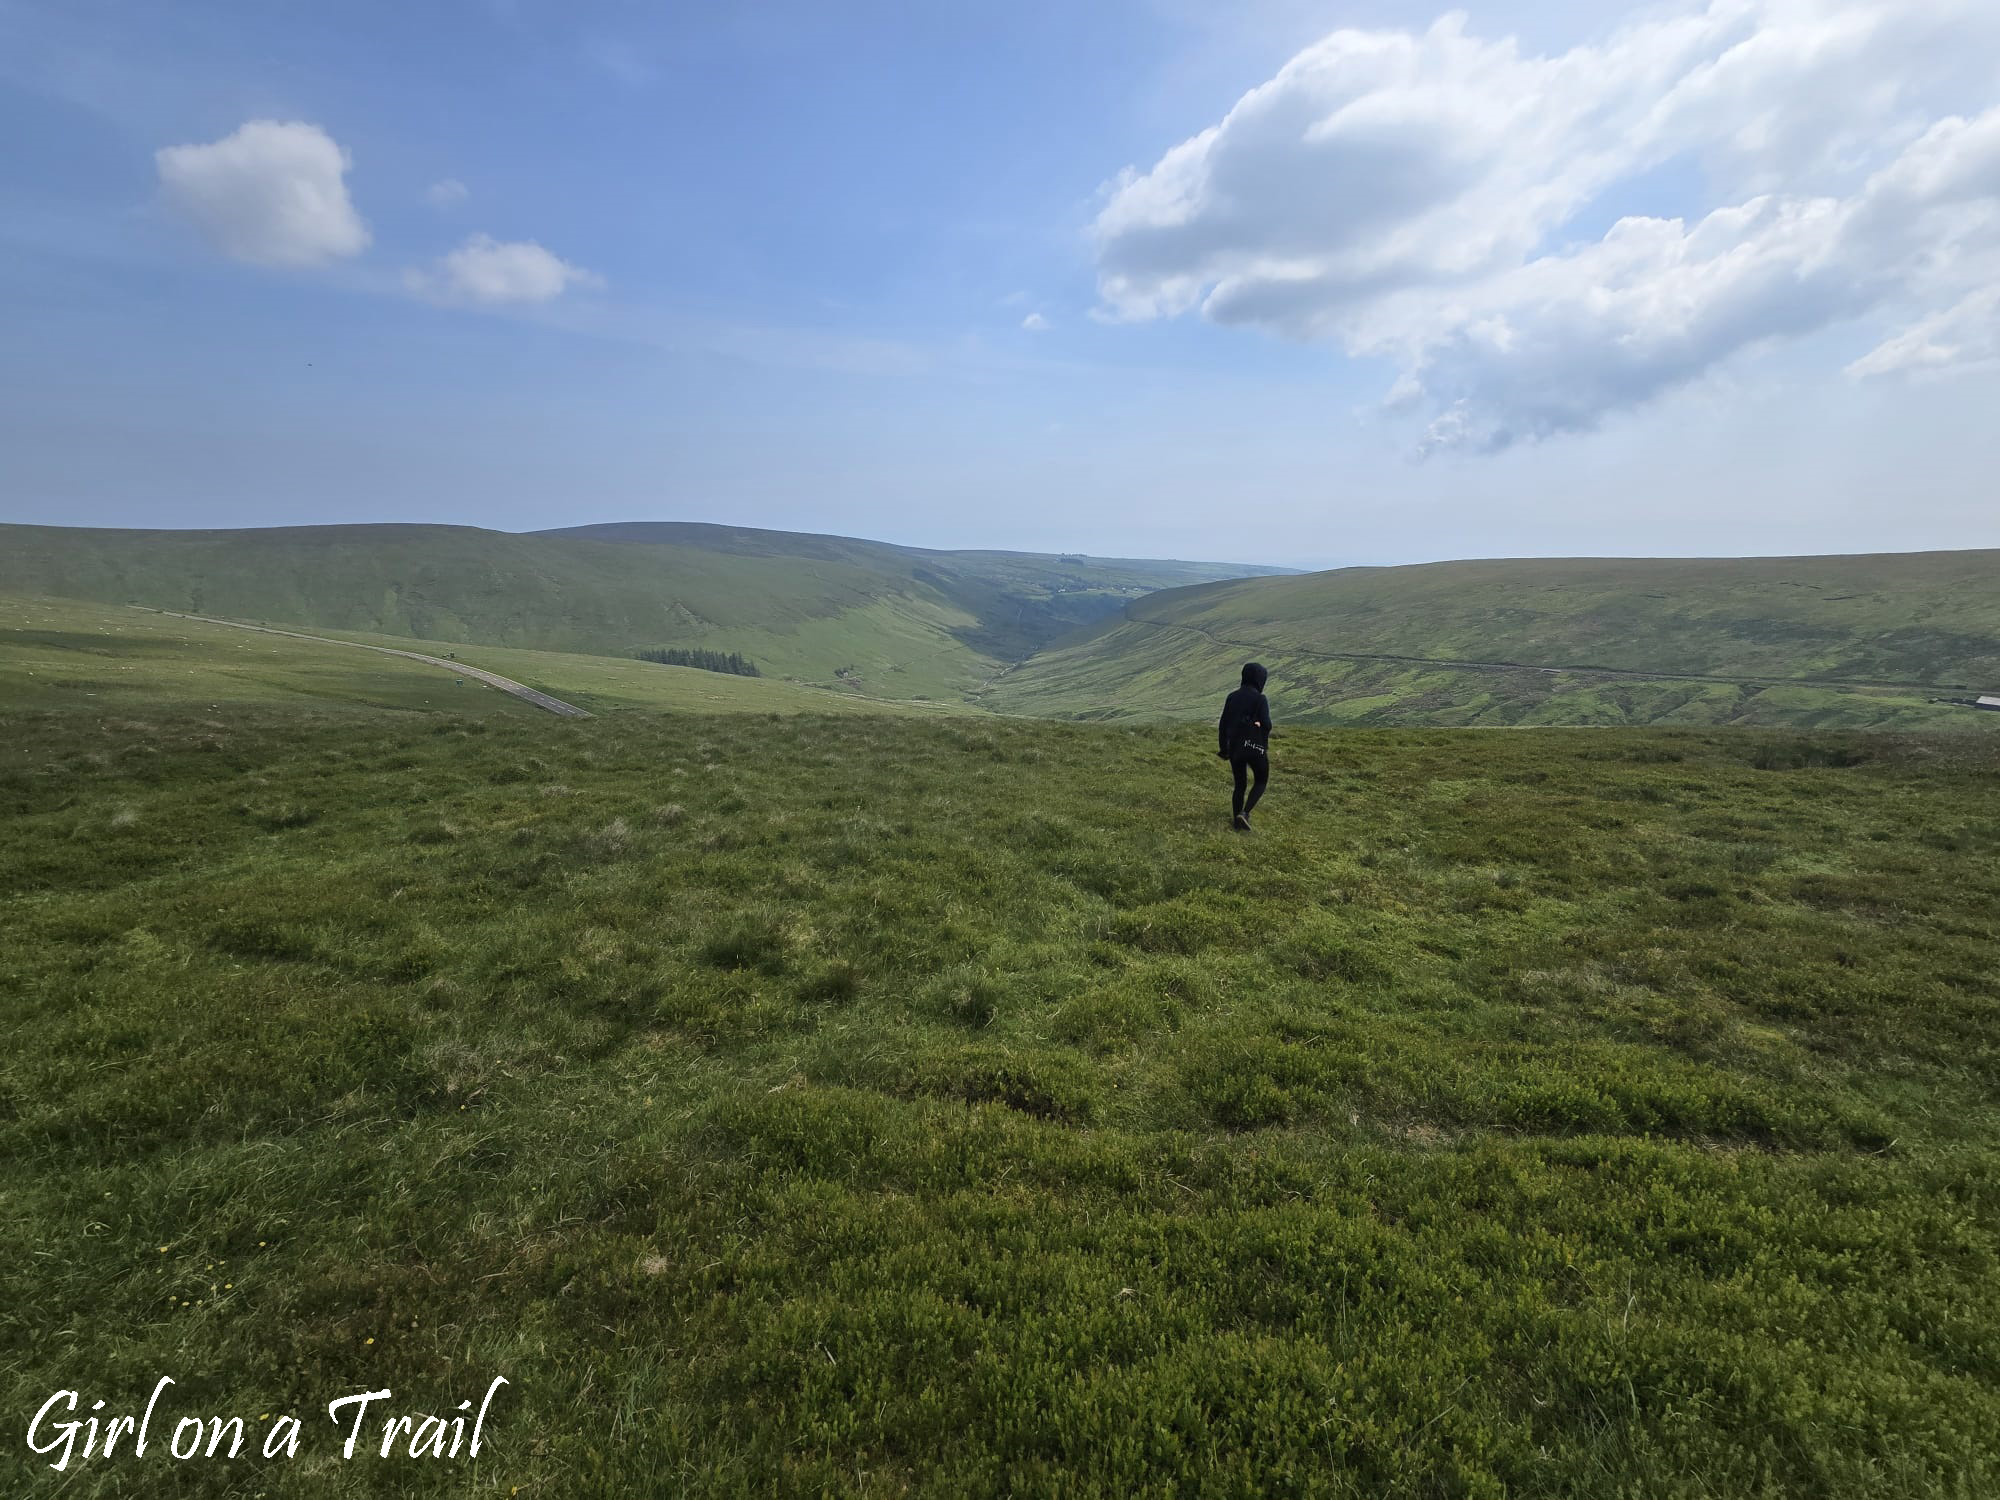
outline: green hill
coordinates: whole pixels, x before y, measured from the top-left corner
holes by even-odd
[[[1989,718],[1928,700],[2000,689],[2000,551],[1726,560],[1521,560],[1360,569],[1213,584],[1148,596],[1105,630],[1040,655],[1002,678],[981,701],[1001,711],[1080,718],[1166,718],[1207,716],[1250,656],[1273,668],[1274,710],[1295,722],[1402,724],[1511,724],[1784,723],[1833,727],[1969,726]]]
[[[633,523],[523,535],[444,526],[345,526],[209,532],[0,527],[0,592],[141,605],[344,634],[625,659],[650,648],[688,648],[745,656],[766,676],[871,700],[964,705],[1029,716],[1150,719],[1206,716],[1250,655],[1272,666],[1278,711],[1292,722],[1437,725],[1734,723],[1853,728],[1991,727],[1999,718],[1932,701],[2000,690],[2000,551],[1745,560],[1545,560],[1466,562],[1295,575],[1215,564],[906,548],[865,540],[697,524]]]
[[[438,668],[337,644],[322,644],[124,606],[76,600],[0,596],[0,710],[35,709],[149,713],[178,705],[230,714],[254,705],[536,717],[541,711],[469,677],[458,679]],[[354,641],[445,656],[513,679],[591,711],[637,708],[685,713],[874,713],[973,712],[963,706],[881,702],[785,681],[754,679],[614,658],[385,636],[353,636]]]
[[[212,715],[11,714],[0,720],[0,1161],[0,1384],[21,1496],[997,1496],[1951,1500],[2000,1494],[2000,740],[1721,732],[1300,732],[1251,839],[1225,831],[1226,784],[1198,726],[1127,729],[994,719],[316,716],[296,709]],[[148,1457],[29,1454],[24,1430],[55,1390],[132,1413],[169,1374]],[[504,1376],[478,1464],[376,1457],[385,1412],[450,1412]],[[166,1441],[189,1414],[242,1415],[252,1435],[241,1459],[174,1462]],[[353,1463],[326,1402],[384,1388]],[[305,1424],[297,1459],[262,1461],[254,1448],[281,1413]]]
[[[1238,577],[1282,575],[1289,570],[1252,565],[1108,558],[1001,551],[936,551],[843,537],[780,532],[697,523],[614,523],[538,533],[546,536],[679,547],[745,557],[777,557],[838,563],[878,573],[915,589],[936,591],[975,616],[978,625],[957,632],[965,643],[986,654],[1009,661],[1024,658],[1062,636],[1116,615],[1127,602],[1156,591]]]
[[[617,657],[654,647],[684,646],[742,653],[769,674],[885,699],[957,699],[1041,645],[1109,615],[1146,591],[1246,571],[1217,565],[1108,561],[1015,554],[933,553],[874,543],[717,527],[616,527],[529,536],[447,526],[371,525],[224,531],[149,531],[0,526],[0,592],[131,603],[242,620]]]

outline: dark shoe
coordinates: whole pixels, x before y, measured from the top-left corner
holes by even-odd
[[[1248,818],[1240,813],[1234,816],[1234,827],[1235,831],[1247,832],[1251,831],[1251,825]]]

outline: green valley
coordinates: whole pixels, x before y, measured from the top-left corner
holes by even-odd
[[[2000,1500],[2000,355],[2000,0],[1538,0],[739,5],[0,0],[0,1500]]]
[[[77,598],[288,626],[616,657],[651,648],[685,646],[742,653],[768,674],[879,699],[958,700],[1030,652],[1154,589],[1257,570],[1214,565],[1109,561],[1023,554],[937,553],[845,539],[703,527],[586,528],[584,533],[507,534],[464,527],[355,525],[231,531],[126,531],[0,525],[0,593]]]
[[[1170,566],[991,556],[894,568],[862,543],[648,530],[598,539],[344,530],[331,537],[233,536],[157,549],[43,536],[42,595],[0,595],[0,992],[15,1032],[1,1067],[3,1401],[25,1417],[56,1385],[130,1403],[172,1373],[181,1410],[315,1413],[333,1393],[387,1388],[435,1401],[510,1382],[477,1468],[348,1464],[323,1440],[291,1466],[139,1468],[94,1459],[36,1481],[67,1495],[823,1494],[952,1496],[1297,1493],[1349,1500],[1601,1496],[1956,1500],[2000,1485],[2000,1087],[1993,1033],[1999,743],[1995,716],[1935,703],[1999,662],[1984,555],[1721,564],[1488,564],[1179,584]],[[1206,720],[1247,654],[1273,664],[1284,730],[1256,836],[1234,834]],[[653,628],[666,601],[701,619],[688,637],[771,663],[760,677],[639,661],[608,644]],[[459,673],[478,667],[590,713],[561,719]],[[235,606],[239,623],[189,619],[91,592]],[[1005,614],[1043,639],[968,643]],[[1523,724],[1510,736],[1378,721]]]
[[[1203,718],[1250,656],[1274,668],[1274,703],[1291,723],[1395,725],[1708,725],[1981,730],[1993,721],[1950,701],[2000,689],[2000,554],[1986,552],[1725,560],[1512,560],[1285,574],[1269,568],[995,552],[937,552],[852,539],[687,523],[631,523],[518,535],[458,527],[342,526],[223,532],[131,532],[0,526],[0,589],[24,596],[141,605],[372,641],[550,655],[529,669],[551,683],[630,682],[606,701],[648,702],[647,675],[607,664],[670,648],[743,657],[769,680],[870,701],[1091,720]]]

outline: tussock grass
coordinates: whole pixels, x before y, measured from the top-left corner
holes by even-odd
[[[969,720],[768,718],[433,721],[159,713],[143,721],[22,713],[0,734],[0,989],[12,1040],[1,1062],[0,1377],[19,1420],[58,1386],[127,1401],[173,1373],[185,1411],[320,1411],[334,1394],[385,1386],[441,1409],[502,1373],[515,1383],[475,1474],[420,1464],[84,1466],[61,1494],[1320,1494],[1336,1496],[1978,1496],[2000,1487],[2000,1123],[1995,1106],[2000,790],[1993,742],[1712,732],[1304,733],[1287,736],[1255,838],[1226,831],[1227,784],[1202,733]],[[16,1449],[14,1493],[57,1492]]]

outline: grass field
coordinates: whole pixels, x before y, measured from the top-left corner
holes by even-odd
[[[116,713],[197,707],[217,713],[264,705],[539,717],[542,711],[469,678],[460,680],[437,668],[373,652],[250,631],[133,608],[69,600],[0,596],[0,709],[93,709]],[[356,634],[356,641],[458,658],[597,712],[619,707],[678,713],[921,713],[921,705],[871,704],[857,697],[777,680],[751,679],[631,660]]]
[[[746,654],[766,673],[885,699],[961,699],[1008,663],[1154,589],[1257,571],[1224,565],[968,552],[930,552],[867,541],[712,526],[623,526],[529,535],[431,525],[356,525],[213,531],[149,531],[0,525],[0,592],[144,606],[256,623],[624,658],[651,647],[684,646]]]
[[[328,638],[436,654],[455,653],[459,660],[491,670],[596,712],[627,708],[698,714],[743,712],[756,713],[861,714],[891,717],[972,715],[978,711],[955,699],[873,699],[835,684],[824,687],[782,679],[745,677],[635,660],[334,631]]]
[[[1091,638],[1050,649],[1008,673],[980,701],[1003,712],[1092,719],[1202,717],[1252,656],[1272,667],[1274,708],[1296,722],[1394,725],[1756,725],[1846,729],[1980,729],[1976,715],[1929,700],[2000,690],[2000,553],[1972,551],[1863,557],[1718,560],[1521,560],[1378,568],[1213,584],[1156,594],[1128,607],[1127,618]]]
[[[16,1428],[58,1387],[131,1411],[166,1373],[172,1412],[308,1419],[295,1461],[80,1460],[59,1476],[10,1443],[8,1494],[113,1495],[1320,1495],[1366,1497],[1980,1497],[2000,1491],[1999,746],[1987,739],[1712,732],[1295,732],[1253,839],[1224,831],[1225,782],[1203,730],[868,717],[371,717],[244,704],[235,715],[14,711],[0,734],[0,998],[13,1025],[0,1072],[0,1379]],[[387,1386],[401,1409],[444,1412],[506,1375],[477,1465],[340,1458],[327,1400]]]

